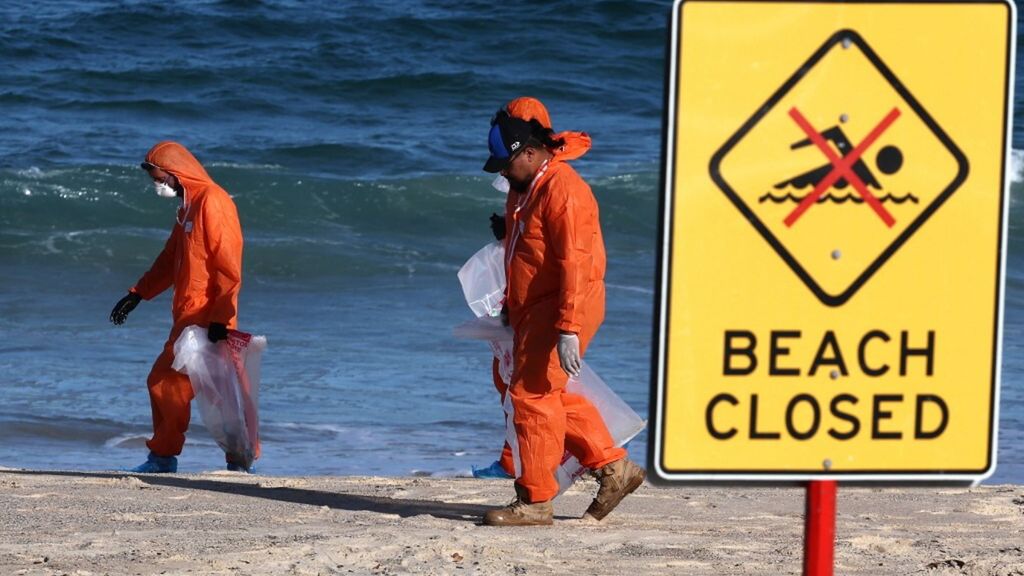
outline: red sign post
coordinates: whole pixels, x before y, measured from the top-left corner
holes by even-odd
[[[835,531],[837,481],[810,481],[807,486],[806,499],[803,576],[833,576],[833,567]]]

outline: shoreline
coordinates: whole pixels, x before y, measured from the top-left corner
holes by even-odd
[[[801,573],[804,493],[803,488],[656,487],[646,483],[601,523],[579,519],[598,487],[592,480],[581,481],[555,502],[556,523],[551,527],[495,528],[478,524],[484,510],[507,503],[513,495],[509,481],[410,477],[259,477],[227,472],[165,475],[1,469],[0,474],[0,573],[37,575],[80,574],[624,574],[797,574]],[[1024,485],[999,485],[970,488],[872,488],[839,486],[835,564],[836,574],[1024,574]]]

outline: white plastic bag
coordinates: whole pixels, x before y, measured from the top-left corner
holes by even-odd
[[[194,325],[185,328],[175,343],[172,368],[189,376],[202,420],[208,431],[225,453],[240,459],[239,463],[250,469],[257,456],[259,434],[258,399],[261,355],[266,346],[266,338],[229,329],[227,339],[216,344],[209,341],[206,329]]]
[[[462,286],[466,300],[469,306],[478,317],[485,316],[497,317],[500,313],[505,287],[504,248],[500,242],[492,242],[481,249],[470,258],[458,272],[458,277]]]
[[[456,327],[452,332],[456,337],[489,341],[494,355],[499,361],[499,374],[506,385],[511,381],[513,332],[510,327],[502,326],[499,318],[505,287],[504,246],[496,242],[487,245],[472,256],[460,270],[458,275],[468,304],[477,317]],[[646,422],[633,410],[584,362],[580,376],[568,379],[567,391],[584,396],[598,409],[617,447],[623,447],[646,427]],[[588,470],[567,450],[556,473],[560,495]],[[506,393],[501,403],[506,416],[506,440],[511,448],[516,478],[520,477],[522,472],[517,437],[513,421],[514,413],[510,395]]]
[[[593,371],[588,364],[584,361],[579,378],[571,377],[566,388],[568,392],[581,395],[588,399],[599,411],[609,432],[615,441],[617,446],[623,446],[641,432],[646,426],[646,422]]]

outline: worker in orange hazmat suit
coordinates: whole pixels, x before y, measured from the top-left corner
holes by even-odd
[[[582,357],[604,318],[604,288],[605,254],[596,201],[588,185],[567,162],[568,139],[560,139],[536,119],[525,121],[501,109],[493,120],[488,139],[490,156],[483,170],[500,173],[509,181],[510,195],[507,204],[506,270],[508,319],[514,331],[513,375],[506,394],[510,394],[522,472],[515,484],[517,497],[510,505],[485,513],[484,524],[499,526],[552,524],[553,516],[552,498],[559,492],[555,472],[566,447],[597,475],[601,488],[585,514],[600,521],[644,481],[645,471],[627,458],[626,450],[616,447],[597,409],[586,398],[565,391],[569,376],[579,376]],[[580,156],[589,146],[589,138],[579,151]]]
[[[173,325],[162,352],[154,363],[147,380],[153,419],[153,434],[146,444],[150,451],[147,461],[131,471],[143,473],[175,472],[190,420],[190,403],[194,393],[188,377],[172,369],[174,343],[185,327],[192,325],[207,327],[210,341],[215,342],[228,338],[228,329],[235,329],[241,277],[243,239],[236,208],[230,196],[212,180],[198,160],[183,146],[175,142],[159,142],[148,152],[142,165],[152,179],[158,196],[182,198],[174,227],[163,249],[151,267],[115,306],[110,317],[111,322],[120,325],[141,300],[150,300],[173,286],[172,313]],[[227,469],[248,472],[241,463],[243,459],[227,453]]]
[[[534,119],[543,129],[552,130],[549,112],[542,102],[535,98],[525,96],[514,99],[505,105],[503,109],[508,115],[528,122]],[[552,139],[560,144],[552,152],[556,158],[563,161],[573,160],[582,156],[590,149],[591,139],[586,133],[565,131],[554,135]],[[474,477],[485,478],[514,478],[515,474],[511,446],[506,442],[498,460],[489,467],[473,470]],[[492,213],[491,220],[492,230],[496,239],[502,241],[507,237],[506,218]],[[498,360],[495,358],[492,365],[492,373],[494,385],[503,402],[507,386],[500,373]],[[573,435],[589,435],[589,430],[574,428],[567,429],[568,449],[585,444],[585,442],[573,442]],[[514,208],[514,201],[522,191],[518,190],[508,195],[506,202],[506,215]],[[506,192],[510,192],[511,186],[495,186]],[[582,461],[585,454],[572,453]],[[499,176],[498,181],[508,182],[503,176]]]

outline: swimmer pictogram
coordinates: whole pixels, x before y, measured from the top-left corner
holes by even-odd
[[[823,133],[816,132],[804,116],[795,107],[790,110],[790,115],[808,136],[807,140],[798,142],[791,147],[797,148],[813,142],[829,160],[829,164],[813,170],[787,182],[776,184],[776,189],[790,184],[798,189],[813,183],[814,191],[803,199],[797,207],[785,220],[786,226],[792,226],[806,210],[820,198],[831,185],[841,190],[849,183],[855,188],[865,202],[869,204],[887,226],[894,225],[894,219],[867,187],[865,183],[879,190],[881,186],[861,158],[870,145],[899,117],[899,110],[895,107],[858,146],[853,147],[840,127],[833,127]],[[879,150],[878,165],[880,171],[890,174],[895,173],[902,164],[902,154],[896,146],[888,145]],[[839,149],[841,156],[828,145],[826,139],[833,141]]]
[[[800,175],[776,184],[775,189],[783,189],[789,186],[800,189],[810,186],[815,187],[833,170],[834,165],[830,162],[818,168],[813,169]],[[875,161],[876,167],[882,174],[894,174],[902,166],[903,156],[899,148],[893,145],[887,145],[878,152]],[[825,140],[832,143],[845,157],[853,150],[853,146],[840,126],[835,125],[819,133]],[[852,165],[853,172],[867,185],[877,190],[881,190],[882,186],[862,159],[858,158]],[[790,148],[794,150],[811,144],[812,140],[807,138],[792,144]],[[844,189],[848,184],[846,178],[841,177],[833,184],[833,188]]]

